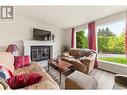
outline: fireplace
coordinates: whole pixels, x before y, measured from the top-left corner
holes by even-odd
[[[31,60],[34,61],[41,61],[46,60],[50,58],[50,46],[31,46]]]
[[[31,61],[35,61],[39,62],[44,61],[50,58],[56,58],[56,54],[55,43],[51,41],[43,41],[29,40],[23,40],[22,42],[21,40],[21,45],[23,45],[23,52],[24,50],[23,55],[27,55],[30,56],[31,60]],[[46,54],[43,52],[48,52]]]

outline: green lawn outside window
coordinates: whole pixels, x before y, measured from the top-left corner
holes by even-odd
[[[99,60],[110,61],[111,62],[115,62],[117,65],[117,63],[120,64],[126,64],[126,58],[120,57],[122,58],[118,57],[101,57],[103,58],[99,58]]]

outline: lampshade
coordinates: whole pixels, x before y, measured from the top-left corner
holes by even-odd
[[[11,53],[19,51],[19,49],[16,44],[10,44],[7,49],[6,52],[11,52]]]

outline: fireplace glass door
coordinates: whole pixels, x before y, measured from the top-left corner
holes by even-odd
[[[31,46],[31,60],[34,61],[41,61],[46,60],[50,58],[50,46]]]

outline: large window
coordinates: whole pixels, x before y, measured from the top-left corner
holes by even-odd
[[[76,32],[76,48],[88,48],[88,29],[86,29]]]
[[[105,25],[99,26],[97,28],[97,33],[98,53],[99,53],[98,56],[99,60],[102,60],[112,62],[119,64],[126,64],[125,46],[125,35],[124,28],[125,24],[124,21],[120,20],[120,21],[113,22]]]

